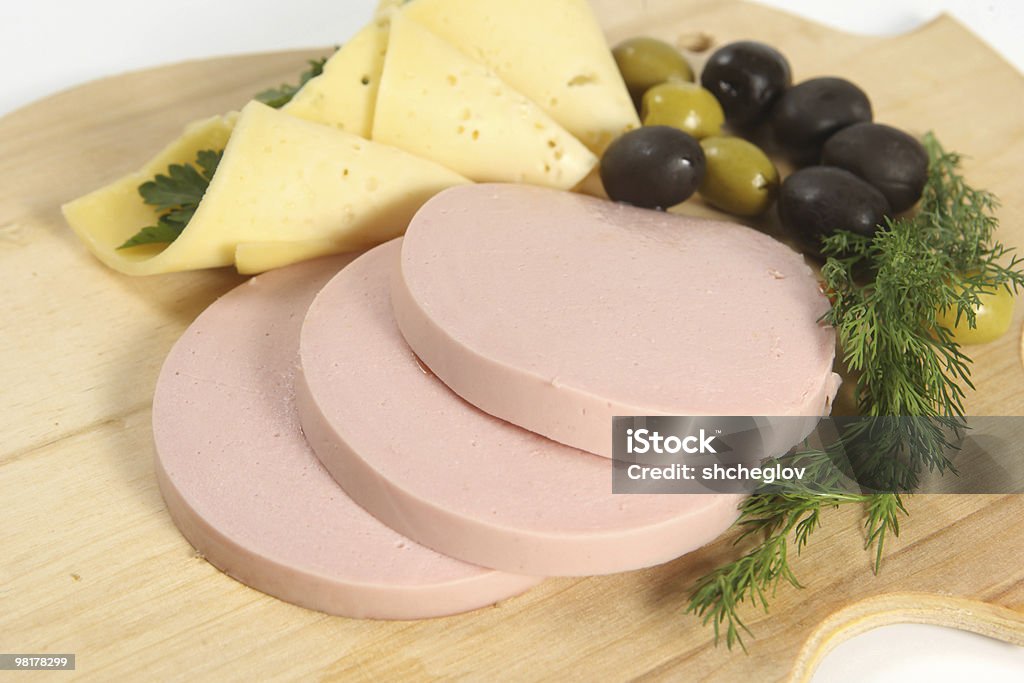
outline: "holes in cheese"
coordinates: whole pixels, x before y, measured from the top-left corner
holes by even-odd
[[[473,60],[401,13],[392,18],[391,34],[374,116],[373,139],[439,162],[476,181],[528,183],[562,189],[573,188],[597,163],[596,157],[533,102],[503,82],[491,69]]]
[[[558,122],[595,152],[601,153],[610,142],[624,132],[641,125],[601,29],[586,0],[417,0],[404,8],[403,14],[429,29],[446,41],[489,66],[507,83],[540,105]]]
[[[387,45],[388,25],[387,21],[373,21],[338,50],[325,64],[321,75],[309,81],[283,109],[291,115],[336,127],[368,139],[372,129],[373,112]]]
[[[141,275],[234,265],[238,245],[250,243],[297,242],[304,243],[291,251],[281,250],[272,260],[275,267],[315,256],[361,248],[400,236],[418,207],[442,189],[468,182],[465,178],[437,164],[327,126],[300,119],[252,101],[242,111],[230,132],[231,117],[198,123],[140,171],[64,206],[65,218],[96,256],[109,266],[126,274]],[[154,208],[143,204],[136,187],[169,165],[192,159],[197,150],[223,145],[230,133],[222,160],[199,207],[181,235],[170,245],[117,250],[122,242],[156,218]]]

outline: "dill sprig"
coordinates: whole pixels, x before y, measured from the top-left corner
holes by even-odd
[[[785,582],[796,588],[803,588],[793,571],[789,560],[791,536],[798,554],[808,542],[812,533],[820,526],[822,510],[851,505],[867,505],[865,548],[876,547],[878,563],[887,534],[899,535],[898,513],[906,513],[898,494],[853,494],[816,492],[757,495],[752,496],[743,503],[738,523],[743,530],[735,543],[754,537],[764,537],[740,558],[716,569],[699,580],[693,592],[688,611],[699,615],[703,625],[712,625],[716,644],[724,639],[730,649],[737,644],[745,650],[742,633],[753,634],[738,614],[738,608],[741,603],[749,601],[767,611],[780,583]]]
[[[834,304],[823,320],[835,328],[845,367],[855,376],[859,412],[867,419],[850,421],[835,444],[823,450],[802,450],[790,456],[810,465],[809,484],[793,483],[751,496],[740,506],[740,541],[761,538],[745,555],[698,579],[687,610],[713,626],[716,644],[723,636],[728,647],[743,646],[742,634],[751,632],[738,614],[741,604],[752,603],[766,610],[780,583],[801,587],[791,566],[790,543],[799,555],[827,509],[857,504],[865,510],[865,550],[874,550],[873,569],[879,571],[886,541],[900,533],[900,517],[907,514],[900,491],[913,490],[922,471],[956,472],[946,455],[958,433],[964,429],[964,386],[971,388],[971,359],[961,351],[950,330],[937,322],[941,311],[955,309],[957,325],[964,317],[972,328],[980,296],[1002,287],[1015,291],[1024,287],[1022,259],[993,238],[997,227],[995,195],[969,186],[960,173],[961,156],[945,150],[930,132],[923,140],[929,155],[929,176],[918,211],[912,216],[886,221],[872,238],[842,231],[823,240],[824,264],[821,275]],[[841,492],[834,478],[843,473],[872,484],[871,492]],[[852,472],[839,472],[835,450],[844,453]]]

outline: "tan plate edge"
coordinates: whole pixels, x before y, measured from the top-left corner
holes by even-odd
[[[806,683],[810,681],[815,670],[827,654],[842,642],[878,627],[902,623],[924,624],[948,627],[970,632],[1020,646],[1024,646],[1024,613],[1004,607],[970,599],[926,593],[907,592],[881,595],[865,599],[837,611],[820,623],[801,648],[789,678],[790,683]]]

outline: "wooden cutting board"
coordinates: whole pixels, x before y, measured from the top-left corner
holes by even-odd
[[[816,658],[844,634],[896,619],[951,623],[1020,642],[1024,637],[1018,610],[1024,609],[1024,496],[914,497],[901,539],[889,544],[881,576],[873,577],[857,510],[830,513],[795,567],[807,590],[780,589],[769,616],[750,608],[744,613],[756,635],[748,655],[712,646],[710,632],[682,612],[694,579],[736,554],[728,538],[665,566],[611,577],[550,580],[527,595],[466,615],[411,624],[337,619],[282,603],[231,580],[198,557],[173,527],[154,483],[149,405],[160,364],[173,342],[201,309],[242,279],[227,270],[129,279],[99,265],[73,237],[60,218],[59,205],[137,167],[191,120],[241,106],[252,93],[293,78],[315,50],[190,62],[94,82],[39,102],[0,120],[0,386],[0,652],[77,652],[78,676],[89,679],[234,680],[275,677],[392,680],[397,678],[540,679],[776,680],[812,669]],[[718,1],[600,0],[597,8],[612,40],[644,33],[691,44],[702,35],[717,44],[750,37],[779,46],[791,59],[797,80],[824,74],[843,75],[861,84],[874,100],[877,119],[918,132],[933,128],[946,145],[971,155],[965,166],[971,181],[1002,197],[1002,240],[1024,246],[1024,117],[1024,78],[948,16],[897,39],[867,38],[840,33],[757,5]],[[974,351],[977,392],[969,399],[972,414],[1024,414],[1024,373],[1017,350],[1023,305],[1019,305],[1013,334]],[[983,607],[933,596],[984,600],[1000,607]]]

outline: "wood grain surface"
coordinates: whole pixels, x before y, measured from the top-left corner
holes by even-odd
[[[129,279],[103,267],[75,240],[60,218],[59,205],[137,167],[194,119],[238,107],[254,92],[293,78],[315,50],[185,63],[90,83],[19,110],[0,121],[0,506],[0,652],[77,652],[77,673],[12,674],[19,680],[77,677],[86,680],[420,679],[513,680],[778,680],[808,670],[823,642],[819,623],[856,602],[871,613],[894,613],[886,593],[921,593],[984,601],[1011,610],[1024,610],[1024,496],[921,496],[911,499],[903,535],[888,546],[881,575],[873,577],[857,510],[832,513],[794,566],[806,590],[780,589],[771,615],[749,608],[744,613],[756,635],[747,655],[712,646],[710,632],[682,612],[693,580],[737,553],[728,536],[705,549],[661,567],[611,577],[550,580],[528,594],[468,615],[418,622],[387,623],[330,617],[286,604],[232,581],[197,556],[172,525],[155,485],[149,405],[161,361],[180,333],[205,306],[242,279],[228,270]],[[753,4],[670,0],[599,1],[596,6],[612,40],[645,33],[689,44],[756,38],[779,46],[790,57],[797,79],[835,73],[860,83],[873,98],[877,119],[918,132],[934,129],[946,145],[971,155],[965,166],[971,181],[1002,196],[1003,241],[1024,246],[1024,116],[1024,78],[952,19],[943,17],[908,35],[887,39],[846,35]],[[1020,305],[1012,335],[974,351],[977,391],[968,402],[971,414],[1024,414],[1024,373],[1019,352]],[[997,608],[1006,632],[1020,636],[1021,626]]]

